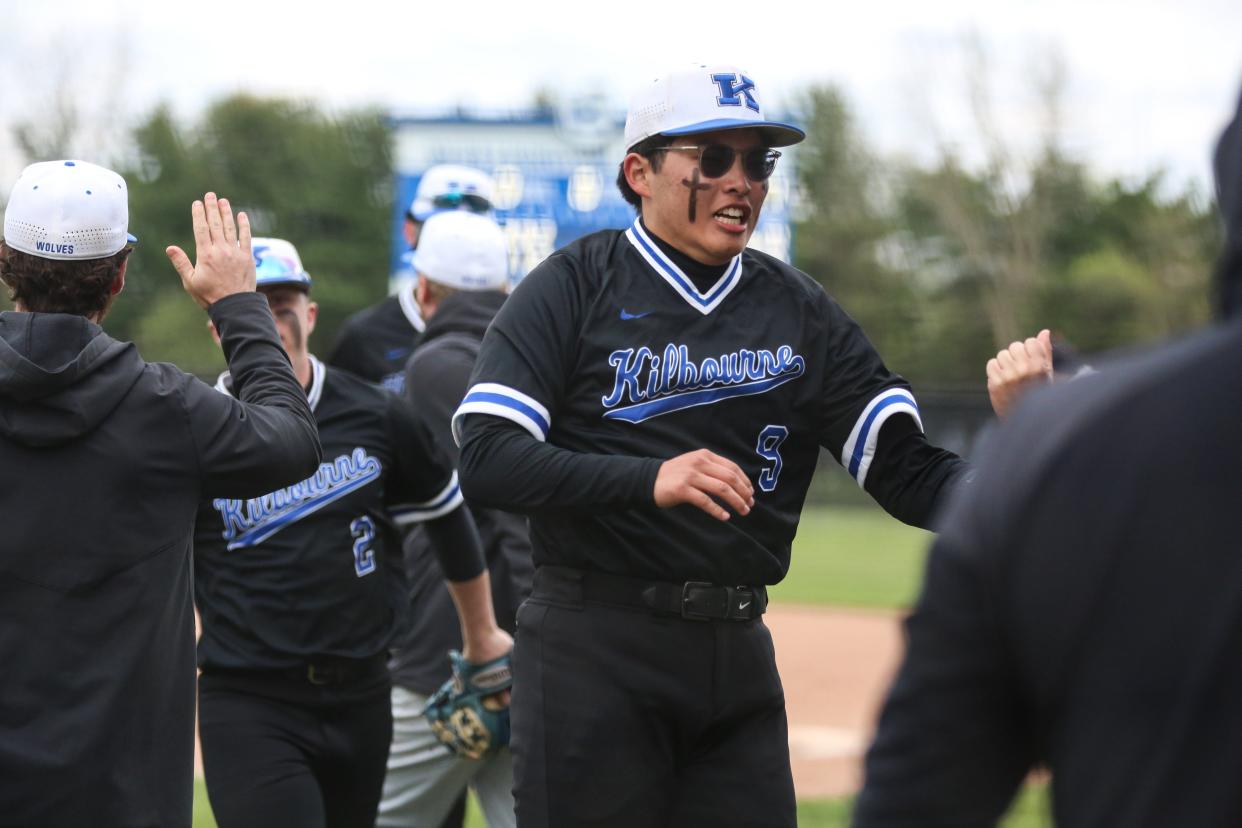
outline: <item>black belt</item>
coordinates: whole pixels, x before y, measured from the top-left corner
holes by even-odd
[[[288,668],[279,671],[282,676],[320,686],[344,684],[385,672],[387,668],[387,653],[382,653],[368,658],[356,659],[323,657],[309,661],[302,665]]]
[[[724,586],[700,581],[674,582],[652,581],[589,570],[580,570],[567,567],[545,565],[538,568],[535,573],[533,595],[565,600],[596,603],[638,608],[661,614],[676,615],[686,619],[703,621],[712,620],[746,621],[759,617],[767,608],[767,595],[765,586]]]

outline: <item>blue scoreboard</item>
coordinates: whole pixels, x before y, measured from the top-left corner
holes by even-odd
[[[552,252],[579,237],[601,229],[626,227],[633,221],[634,211],[621,197],[614,183],[624,154],[621,119],[597,96],[577,100],[564,108],[488,115],[457,112],[445,117],[394,117],[396,175],[391,259],[392,289],[411,276],[401,227],[423,173],[433,165],[449,163],[477,167],[493,176],[495,215],[509,239],[511,275],[515,283]],[[788,261],[791,254],[790,208],[791,154],[787,151],[775,176],[751,246]]]

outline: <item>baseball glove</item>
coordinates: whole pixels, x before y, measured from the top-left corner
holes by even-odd
[[[512,672],[508,655],[477,665],[469,664],[458,651],[451,651],[449,655],[454,675],[427,700],[424,713],[438,739],[456,754],[473,759],[482,758],[495,752],[509,743],[510,725],[508,705],[500,702],[495,695],[512,686]]]

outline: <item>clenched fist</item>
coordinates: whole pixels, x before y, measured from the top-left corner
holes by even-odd
[[[1037,336],[1013,343],[988,362],[986,367],[988,391],[992,406],[998,417],[1005,418],[1018,401],[1034,386],[1051,383],[1053,375],[1053,366],[1051,336],[1049,329],[1043,329]]]

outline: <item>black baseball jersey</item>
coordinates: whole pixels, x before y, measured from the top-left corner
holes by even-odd
[[[343,325],[327,362],[398,393],[403,391],[405,365],[425,327],[411,287],[407,286],[396,294],[350,316]]]
[[[659,510],[651,498],[654,470],[638,468],[643,499],[623,507],[532,509],[531,525],[536,561],[674,581],[703,580],[724,584],[771,584],[785,576],[797,523],[821,445],[830,449],[860,485],[867,485],[883,424],[891,418],[905,418],[921,430],[918,407],[905,381],[887,369],[858,326],[807,275],[765,254],[748,249],[730,262],[717,282],[700,290],[638,220],[625,232],[607,231],[587,236],[552,255],[520,284],[487,333],[468,392],[454,418],[455,433],[463,443],[462,472],[466,475],[471,440],[487,428],[485,414],[515,423],[536,439],[583,457],[669,458],[703,447],[735,461],[755,485],[755,508],[723,523],[688,505]],[[960,459],[940,451],[936,464],[957,467]],[[938,487],[949,477],[946,472],[928,476],[928,485]],[[563,506],[553,495],[546,506]]]
[[[462,504],[457,476],[400,397],[311,358],[313,380],[308,395],[323,447],[323,462],[314,476],[286,488],[250,500],[217,498],[200,505],[195,532],[195,597],[203,621],[198,663],[206,667],[272,669],[296,666],[315,656],[366,658],[386,649],[405,602],[398,527],[446,514]],[[227,393],[228,383],[224,377],[218,387]]]

